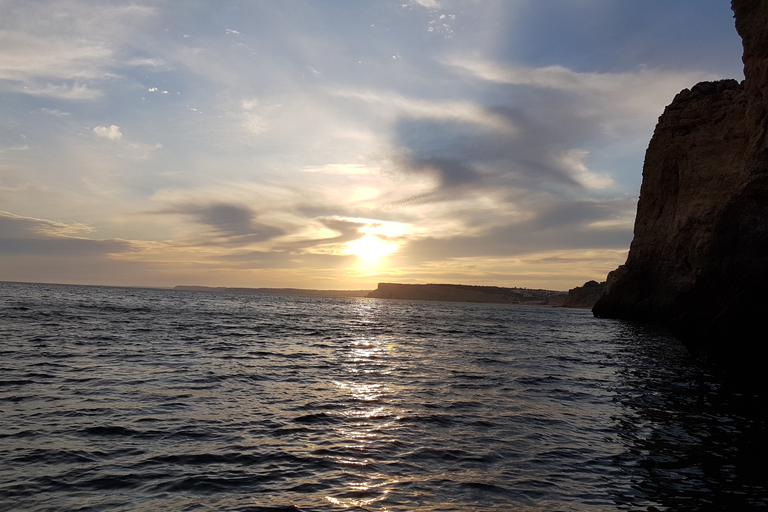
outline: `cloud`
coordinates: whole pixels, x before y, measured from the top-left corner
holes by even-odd
[[[185,5],[184,16],[166,2],[35,1],[1,0],[0,47],[0,92],[5,92],[0,200],[8,209],[41,218],[17,238],[66,244],[105,249],[111,241],[84,241],[97,235],[80,225],[40,220],[46,218],[80,220],[112,236],[168,242],[161,251],[145,250],[129,257],[157,270],[179,275],[185,261],[187,274],[201,280],[241,280],[249,285],[288,277],[277,272],[256,273],[257,268],[289,268],[318,283],[311,269],[353,263],[356,258],[339,256],[347,244],[368,234],[399,243],[401,250],[389,257],[410,269],[412,279],[444,264],[455,270],[461,265],[510,265],[510,260],[544,251],[567,251],[567,244],[615,249],[612,240],[629,240],[633,210],[605,201],[606,197],[635,197],[645,147],[657,116],[678,90],[711,75],[675,66],[680,57],[674,44],[661,60],[622,24],[605,23],[624,49],[642,46],[643,60],[630,51],[615,51],[616,59],[607,63],[597,46],[584,47],[568,36],[587,33],[604,49],[607,38],[591,34],[597,24],[638,10],[619,6],[585,24],[563,13],[594,11],[577,1],[554,13],[537,2],[461,2],[446,0],[353,3],[344,8],[301,1],[287,9],[279,3],[238,1],[213,13],[209,1]],[[398,232],[373,231],[375,224],[400,223]],[[349,280],[352,270],[333,274]]]
[[[72,234],[93,231],[90,227],[80,224],[67,224],[55,221],[18,216],[8,212],[0,211],[0,254],[9,255],[30,255],[49,256],[54,255],[62,257],[73,256],[89,256],[131,252],[136,249],[130,242],[119,240],[100,240],[88,239],[72,236]]]
[[[129,146],[132,151],[133,149],[133,154],[127,156],[136,160],[147,160],[151,158],[152,153],[163,148],[162,144],[156,144],[152,145],[139,143],[131,143]]]
[[[640,68],[622,73],[578,73],[561,66],[541,68],[504,65],[496,63],[454,60],[452,68],[469,73],[470,80],[480,79],[486,92],[477,96],[473,104],[463,103],[459,116],[448,102],[424,102],[390,97],[388,104],[395,106],[391,160],[393,167],[407,176],[431,178],[433,189],[394,201],[390,204],[403,204],[452,201],[487,191],[508,191],[511,197],[519,198],[521,194],[546,191],[554,194],[551,201],[568,201],[577,194],[589,195],[604,190],[617,190],[616,176],[625,169],[596,170],[592,165],[610,151],[606,136],[619,138],[623,144],[636,140],[645,142],[658,115],[678,90],[696,80],[709,77],[702,72],[669,72]],[[498,204],[504,210],[518,208],[513,204]],[[363,96],[370,101],[387,96]],[[493,100],[483,105],[483,97]]]
[[[430,98],[414,98],[395,93],[369,90],[359,91],[339,89],[330,93],[340,97],[360,100],[373,106],[379,115],[387,115],[393,118],[404,118],[446,120],[484,125],[490,128],[507,132],[513,132],[517,130],[514,124],[490,111],[474,101],[466,100],[445,100]]]
[[[64,112],[57,109],[41,108],[40,110],[43,112],[56,117],[69,117],[71,114],[68,112]]]
[[[285,230],[279,227],[257,222],[257,214],[250,207],[220,202],[209,204],[191,204],[181,205],[159,213],[181,214],[192,219],[197,223],[208,227],[208,236],[204,238],[198,238],[194,243],[204,246],[216,245],[235,246],[246,246],[267,241],[285,234]]]
[[[307,166],[301,169],[301,172],[312,173],[347,175],[369,175],[379,169],[374,169],[367,165],[363,164],[326,164],[319,166]]]
[[[4,18],[0,23],[0,84],[0,90],[36,96],[70,100],[92,100],[102,96],[101,84],[116,77],[110,69],[115,63],[115,48],[129,40],[135,27],[132,22],[150,17],[155,13],[155,8],[138,6],[118,6],[71,2],[13,2],[13,7],[3,9]]]
[[[199,221],[212,227],[222,234],[236,236],[253,234],[254,226],[255,213],[248,208],[226,204],[216,204],[209,206],[200,208],[193,214]]]
[[[102,126],[98,126],[93,129],[94,134],[99,138],[104,138],[110,140],[119,140],[122,138],[122,134],[120,131],[118,126],[114,125],[110,125],[109,127]]]
[[[6,237],[43,237],[67,235],[75,233],[92,231],[91,227],[80,223],[70,224],[49,220],[18,216],[6,211],[0,211],[0,234]]]
[[[235,268],[240,269],[281,269],[294,270],[298,268],[304,268],[303,272],[311,273],[317,269],[345,269],[358,260],[357,256],[342,254],[327,254],[304,253],[298,254],[287,251],[276,250],[267,252],[257,251],[224,255],[217,258],[218,261],[225,262]],[[302,278],[300,286],[307,287],[307,278]],[[285,282],[281,282],[279,286],[285,286]]]
[[[424,7],[430,9],[437,9],[441,7],[440,3],[436,0],[413,0],[413,3],[422,7]]]
[[[79,83],[69,84],[47,84],[41,85],[30,83],[27,85],[8,88],[10,92],[22,93],[34,96],[46,97],[59,99],[80,101],[97,99],[103,95],[102,91],[87,86]]]
[[[319,220],[325,227],[338,233],[338,235],[333,237],[312,240],[312,245],[335,243],[343,243],[355,240],[363,236],[360,230],[366,223],[337,218],[320,218]]]
[[[0,147],[0,154],[8,152],[24,151],[28,151],[30,148],[26,141],[26,137],[22,135],[22,139],[24,142],[24,144],[15,146],[7,147]]]
[[[590,189],[600,189],[612,186],[614,182],[612,178],[606,175],[600,175],[588,169],[584,161],[589,154],[587,150],[573,149],[560,154],[559,156],[562,167],[572,178],[585,188]]]
[[[633,92],[637,89],[648,90],[644,86],[652,83],[657,85],[661,82],[690,83],[703,75],[701,72],[685,71],[668,72],[641,67],[634,70],[615,73],[577,72],[563,66],[531,67],[496,63],[487,61],[457,59],[453,61],[447,61],[446,64],[462,68],[482,79],[495,82],[518,85],[523,85],[588,93],[614,93],[620,90]]]
[[[486,107],[489,116],[508,118],[510,123],[520,128],[514,132],[491,129],[485,125],[447,120],[402,118],[395,124],[392,160],[395,168],[406,175],[433,177],[435,189],[422,199],[437,200],[451,199],[468,192],[491,188],[496,189],[541,191],[556,186],[578,189],[603,187],[610,184],[610,180],[601,178],[590,171],[585,164],[586,151],[574,149],[577,140],[562,128],[533,118],[520,109],[503,106]],[[569,122],[560,118],[559,125]]]
[[[524,220],[493,226],[485,226],[474,232],[465,229],[457,236],[428,236],[416,238],[402,248],[403,257],[412,265],[433,261],[449,260],[459,258],[510,258],[540,252],[557,250],[596,249],[615,250],[627,248],[632,238],[631,224],[633,216],[632,201],[573,201],[565,203],[546,203],[537,212],[534,204],[527,205],[533,214]],[[611,218],[622,221],[612,225],[602,224],[598,221]]]
[[[625,230],[632,225],[626,221],[631,220],[635,202],[627,200],[595,200],[573,199],[550,203],[540,209],[528,224],[533,231],[555,228],[570,229],[575,225],[586,231],[600,232],[606,229],[621,228]],[[624,225],[618,224],[603,225],[595,228],[595,223],[611,220],[624,219]]]
[[[609,133],[620,127],[626,128],[636,122],[653,123],[665,105],[681,90],[701,81],[720,78],[711,73],[694,70],[663,70],[640,66],[631,70],[611,73],[605,72],[579,72],[560,65],[540,67],[514,65],[476,59],[456,58],[442,61],[445,65],[456,68],[484,81],[500,84],[554,91],[576,95],[579,100],[572,102],[571,109],[582,118],[593,118],[602,122],[605,130]]]
[[[364,234],[360,230],[367,224],[364,222],[359,222],[338,218],[317,218],[313,220],[318,222],[327,230],[337,233],[335,236],[317,237],[310,237],[303,239],[277,245],[275,250],[288,250],[290,251],[308,249],[331,245],[339,245],[362,238]]]
[[[444,158],[436,156],[421,157],[405,156],[396,156],[395,161],[399,168],[408,173],[424,174],[436,178],[440,188],[450,188],[475,183],[480,179],[480,175],[472,165],[457,158]]]
[[[221,261],[236,268],[243,269],[288,269],[294,267],[296,263],[294,257],[290,252],[284,251],[249,251],[217,256],[217,261]]]
[[[129,66],[138,67],[151,67],[155,68],[165,66],[167,62],[161,58],[134,58],[125,62],[125,65]]]
[[[25,33],[0,30],[0,47],[5,48],[0,54],[0,80],[23,82],[39,79],[80,80],[96,78],[104,75],[99,66],[108,62],[113,54],[108,47],[97,45],[82,39],[54,39]]]

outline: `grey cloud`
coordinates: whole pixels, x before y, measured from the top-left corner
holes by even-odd
[[[553,250],[588,249],[622,249],[628,246],[632,238],[632,227],[619,225],[595,227],[591,224],[597,221],[626,219],[631,216],[634,201],[611,200],[607,201],[594,201],[546,202],[535,212],[535,205],[529,205],[534,215],[525,221],[488,228],[472,235],[464,234],[445,238],[427,237],[409,243],[401,250],[403,257],[417,262],[438,260],[447,258],[496,256],[507,257]]]
[[[476,257],[508,257],[552,250],[610,248],[617,249],[626,248],[632,240],[632,233],[630,229],[613,228],[605,229],[588,229],[582,226],[576,228],[563,226],[546,230],[536,230],[524,225],[513,225],[504,227],[491,229],[480,235],[471,236],[465,235],[449,238],[425,238],[411,243],[404,250],[404,256],[417,262],[441,260],[447,258]]]
[[[274,246],[274,250],[268,251],[251,251],[243,253],[218,256],[217,259],[228,262],[240,268],[293,268],[297,266],[312,266],[326,268],[340,268],[355,260],[356,256],[348,255],[326,254],[317,254],[306,252],[306,249],[332,244],[340,244],[358,239],[364,235],[359,230],[367,224],[336,218],[319,218],[320,223],[339,234],[335,236],[297,241]]]
[[[286,251],[250,251],[242,253],[221,255],[216,257],[217,260],[226,262],[231,265],[237,268],[244,268],[248,269],[253,268],[263,269],[270,268],[291,268],[293,264],[291,253]]]
[[[339,217],[354,218],[370,218],[372,213],[370,204],[357,204],[349,205],[318,202],[314,204],[303,204],[295,209],[296,213],[308,218],[318,219]],[[384,196],[376,206],[375,218],[382,221],[413,222],[417,220],[416,215],[401,207],[420,202],[420,198],[403,198],[400,194]],[[353,233],[355,236],[345,241],[351,241],[364,235],[350,232],[350,237]],[[362,222],[359,227],[363,226]],[[392,201],[388,201],[391,197]]]
[[[226,204],[216,204],[214,205],[200,208],[192,214],[201,222],[210,226],[223,234],[233,236],[246,235],[253,234],[255,214],[248,208]]]
[[[311,268],[324,268],[343,269],[348,268],[352,262],[356,261],[357,257],[353,255],[321,254],[307,254],[302,256],[301,261],[302,264]]]
[[[339,236],[317,240],[324,243],[342,243],[358,239],[362,236],[360,229],[366,224],[362,223],[340,219],[334,219],[320,219],[325,226],[339,233]]]
[[[299,263],[302,267],[317,268],[347,268],[357,257],[353,255],[321,254],[294,254],[286,250],[271,251],[252,251],[244,253],[221,256],[218,260],[227,262],[235,268],[244,269],[294,269]]]
[[[103,5],[98,2],[14,2],[13,8],[4,8],[4,18],[0,24],[6,29],[0,31],[0,44],[5,50],[0,59],[0,89],[23,94],[69,100],[91,100],[104,95],[100,86],[119,77],[109,69],[115,62],[115,47],[135,39],[135,29],[156,12],[154,7]]]
[[[269,240],[286,233],[282,228],[257,222],[257,214],[248,207],[224,203],[216,203],[209,205],[184,205],[162,213],[178,213],[191,217],[196,221],[210,228],[209,234],[215,238],[210,243],[232,245],[245,245]]]
[[[129,242],[114,240],[95,240],[50,236],[41,238],[12,238],[0,237],[0,254],[13,255],[75,256],[99,255],[132,252],[133,248]]]
[[[48,220],[23,217],[18,216],[5,212],[0,212],[0,235],[3,239],[7,239],[17,237],[25,238],[29,237],[34,238],[40,237],[42,231],[56,229],[61,229],[62,225]]]
[[[480,174],[470,165],[455,158],[447,158],[430,156],[425,158],[409,157],[396,157],[395,160],[401,169],[411,173],[433,175],[437,177],[441,188],[451,188],[476,182],[480,179]]]
[[[431,199],[440,201],[446,194],[461,193],[461,190],[449,191],[465,185],[476,187],[514,187],[533,190],[541,190],[557,185],[580,189],[581,185],[572,177],[564,166],[560,157],[567,151],[575,147],[562,128],[529,118],[522,110],[506,106],[487,107],[488,114],[506,119],[510,129],[502,131],[485,126],[448,120],[422,120],[409,118],[400,120],[395,130],[395,143],[401,152],[392,158],[396,168],[407,174],[435,175],[438,179],[438,187]]]
[[[364,236],[359,230],[366,224],[342,219],[326,218],[317,219],[328,228],[339,233],[338,236],[306,240],[280,245],[275,249],[282,250],[297,250],[310,247],[314,247],[322,245],[343,243],[355,240]]]
[[[627,204],[623,201],[585,201],[572,200],[554,202],[538,214],[533,224],[536,229],[545,229],[560,226],[570,226],[611,219],[617,217],[617,208],[620,212]]]
[[[66,236],[60,233],[67,230],[67,225],[47,220],[21,217],[5,212],[0,212],[0,254],[9,255],[79,256],[95,256],[131,252],[135,250],[134,246],[130,242],[119,240],[97,240]]]

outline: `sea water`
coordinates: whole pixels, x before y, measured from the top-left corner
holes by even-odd
[[[768,424],[764,416],[766,398],[733,390],[690,360],[683,348],[663,330],[593,317],[589,311],[508,305],[331,298],[237,295],[145,289],[0,283],[0,510],[221,510],[264,511],[303,510],[451,511],[768,510]]]

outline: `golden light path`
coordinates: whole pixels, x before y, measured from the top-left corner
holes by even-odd
[[[388,399],[395,391],[390,384],[382,383],[380,378],[391,374],[397,363],[394,347],[389,340],[376,335],[359,337],[349,343],[343,362],[348,377],[344,381],[338,380],[333,381],[341,393],[347,397],[351,406],[340,414],[350,420],[336,429],[348,442],[345,448],[365,453],[375,442],[388,438],[396,430],[400,415],[387,403]],[[352,481],[348,482],[349,489],[359,496],[352,498],[325,496],[326,501],[343,508],[359,508],[386,500],[389,491],[386,487],[396,484],[398,480],[376,473],[366,476],[349,472]],[[354,320],[362,324],[375,325],[374,306],[363,303],[358,309],[359,317]],[[352,466],[367,466],[373,463],[373,459],[366,457],[340,457],[336,461]],[[373,497],[364,495],[375,490]]]

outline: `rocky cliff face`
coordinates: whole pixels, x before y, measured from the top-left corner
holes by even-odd
[[[647,151],[633,239],[626,264],[609,274],[605,290],[593,309],[596,316],[665,322],[695,356],[768,384],[768,373],[763,374],[768,352],[768,331],[764,323],[768,285],[768,124],[768,0],[732,0],[737,29],[743,40],[745,81],[740,84],[733,80],[699,84],[678,94],[660,118]]]
[[[692,289],[705,267],[712,263],[712,250],[717,237],[715,220],[722,214],[723,207],[743,186],[746,172],[743,159],[748,143],[748,128],[744,88],[734,80],[699,84],[678,94],[661,116],[647,151],[643,172],[643,180],[635,225],[634,237],[626,264],[610,274],[604,294],[593,309],[596,315],[649,320],[670,320],[680,313],[680,296]]]
[[[583,308],[588,309],[592,308],[603,293],[605,282],[599,283],[596,281],[592,280],[587,282],[583,285],[569,290],[567,298],[561,307],[574,308]]]

